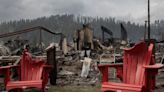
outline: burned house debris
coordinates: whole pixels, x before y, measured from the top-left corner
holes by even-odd
[[[18,0],[14,2],[11,2],[7,1],[0,1],[0,14],[1,12],[0,21],[0,92],[52,92],[120,92],[164,92],[164,21],[163,17],[164,13],[159,10],[163,8],[164,2],[163,0],[153,0],[152,4],[150,4],[150,0],[91,0],[43,0],[39,2],[34,0],[26,1],[28,0]],[[144,5],[147,5],[146,11]],[[150,12],[150,6],[153,8]],[[144,14],[148,13],[146,18]],[[149,16],[151,12],[153,16]],[[93,90],[89,90],[89,86]]]
[[[89,24],[83,24],[83,28],[79,30],[77,30],[77,32],[75,34],[75,38],[74,38],[76,41],[77,46],[77,50],[81,50],[85,48],[93,49],[93,31],[91,29]]]
[[[99,65],[112,64],[122,63],[123,62],[122,58],[123,52],[122,53],[122,48],[127,47],[129,47],[128,38],[128,34],[123,24],[119,24],[121,25],[121,37],[119,38],[114,38],[113,33],[113,32],[106,27],[105,26],[101,26],[102,32],[102,36],[103,34],[102,40],[95,37],[93,32],[93,28],[91,28],[89,24],[84,24],[82,28],[81,29],[76,31],[75,34],[73,41],[75,43],[70,43],[65,35],[61,33],[56,33],[51,31],[46,28],[42,27],[36,27],[10,33],[2,34],[1,33],[0,38],[12,36],[16,35],[15,39],[11,39],[6,42],[1,46],[0,51],[1,57],[1,61],[0,65],[2,66],[10,64],[15,65],[19,64],[21,54],[24,49],[28,49],[31,54],[36,55],[40,55],[37,57],[47,59],[47,64],[52,65],[52,69],[51,69],[49,77],[50,77],[50,81],[49,81],[51,85],[61,85],[59,86],[68,85],[89,85],[94,86],[100,83],[100,74],[99,70],[97,66]],[[26,39],[24,39],[19,35],[21,34],[31,32],[35,30],[39,30],[39,35],[36,35],[39,37],[39,41],[36,45],[31,44],[30,40]],[[41,32],[42,30],[47,32],[53,35],[54,36],[59,35],[61,40],[57,43],[56,43],[52,41],[46,45],[42,37],[44,36],[43,32]],[[109,73],[111,74],[110,79],[115,79],[117,74],[115,69],[111,69]],[[107,43],[108,45],[104,44],[105,40],[105,33],[106,33],[111,36],[109,37]],[[118,79],[114,80],[118,82]],[[10,60],[10,62],[8,61],[6,60]]]
[[[113,32],[111,31],[107,28],[103,26],[101,26],[102,32],[102,42],[105,42],[105,34],[106,32],[109,36],[110,34],[110,38],[111,37],[107,43],[112,43],[113,41]]]

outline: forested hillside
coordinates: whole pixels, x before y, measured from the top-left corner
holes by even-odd
[[[90,23],[92,28],[93,28],[95,36],[100,38],[101,36],[101,25],[102,25],[108,28],[113,32],[114,36],[114,37],[119,38],[120,36],[120,23],[123,23],[124,26],[127,30],[129,40],[136,41],[142,38],[143,38],[145,29],[144,25],[141,25],[129,22],[125,22],[117,20],[114,18],[104,18],[98,17],[94,18],[92,17],[76,16],[76,17],[73,15],[68,15],[64,14],[66,15],[55,15],[48,17],[42,17],[35,19],[30,19],[32,20],[27,19],[17,20],[19,21],[14,21],[4,22],[0,24],[0,33],[3,34],[1,33],[11,32],[27,28],[38,26],[42,26],[47,28],[52,31],[57,32],[61,32],[66,35],[70,42],[72,40],[73,34],[75,30],[82,28],[82,24],[85,23]],[[155,21],[152,25],[151,27],[152,37],[156,37],[157,39],[161,39],[162,30],[164,29],[164,21]],[[30,34],[32,35],[28,38],[31,39],[36,36],[32,36],[37,34]]]

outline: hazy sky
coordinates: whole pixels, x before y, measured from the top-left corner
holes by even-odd
[[[0,0],[0,22],[11,20],[15,20],[25,18],[25,19],[30,18],[30,19],[39,17],[44,16],[48,16],[58,14],[65,14],[65,13],[78,15],[91,16],[111,17],[116,17],[116,19],[125,20],[127,21],[128,20],[141,23],[144,23],[144,19],[145,21],[147,18],[147,0]],[[164,0],[150,0],[151,2],[151,18],[152,20],[159,19],[164,19]]]

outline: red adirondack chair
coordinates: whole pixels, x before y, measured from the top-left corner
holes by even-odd
[[[5,76],[4,80],[5,86],[6,91],[10,91],[11,90],[16,89],[16,92],[19,91],[24,91],[21,89],[30,88],[38,88],[42,90],[42,92],[45,92],[46,91],[45,86],[48,81],[48,73],[50,70],[51,66],[49,65],[45,65],[45,61],[40,59],[35,58],[31,58],[33,57],[25,50],[23,53],[23,55],[21,57],[20,64],[17,66],[6,66],[0,67],[0,73],[3,73]],[[12,81],[10,78],[10,69],[12,68],[16,68],[18,72],[19,78],[19,80],[17,81]]]
[[[128,49],[124,49],[123,64],[105,65],[98,65],[98,67],[102,74],[102,80],[101,91],[103,92],[107,91],[122,92],[153,92],[155,84],[155,77],[158,72],[158,69],[163,67],[163,65],[159,64],[154,64],[154,60],[152,55],[153,45],[154,44],[150,44],[150,45],[148,48],[145,42],[140,42],[133,47]],[[117,83],[108,81],[108,68],[111,69],[108,67],[112,67],[116,68],[117,73],[117,77],[119,77],[122,81],[121,83]]]

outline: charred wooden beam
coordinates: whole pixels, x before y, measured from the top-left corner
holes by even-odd
[[[21,34],[26,33],[33,31],[42,30],[55,35],[64,35],[61,33],[57,33],[53,32],[46,28],[39,26],[35,27],[34,27],[26,29],[13,32],[6,33],[4,34],[0,34],[0,38],[8,37]]]
[[[113,36],[113,32],[104,26],[101,26],[102,32],[102,39],[104,43],[105,39],[105,33],[109,34],[112,38]]]

